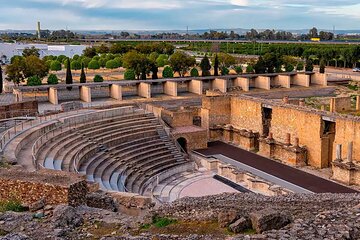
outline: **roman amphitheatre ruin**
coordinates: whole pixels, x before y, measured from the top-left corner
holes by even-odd
[[[124,81],[65,85],[28,87],[16,87],[11,96],[15,103],[0,105],[1,131],[0,147],[1,153],[0,198],[10,200],[16,197],[29,212],[0,214],[0,234],[14,234],[15,239],[267,239],[358,239],[360,235],[359,214],[360,150],[360,97],[357,92],[336,84],[329,74],[311,73],[282,73],[278,74],[247,74],[216,77],[195,77],[169,79]],[[151,227],[159,220],[174,222],[165,228]]]

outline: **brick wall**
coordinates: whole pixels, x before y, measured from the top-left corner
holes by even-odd
[[[33,116],[38,112],[38,105],[37,101],[30,101],[28,102],[22,102],[6,105],[4,105],[0,106],[0,119],[2,119],[16,117],[28,115]]]

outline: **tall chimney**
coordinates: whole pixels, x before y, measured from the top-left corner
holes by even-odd
[[[38,38],[40,41],[41,37],[41,28],[40,21],[38,21],[37,24],[37,32]]]

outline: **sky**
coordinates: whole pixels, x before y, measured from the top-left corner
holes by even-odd
[[[315,26],[321,29],[332,29],[334,25],[338,29],[360,29],[360,5],[359,0],[0,0],[0,29],[7,29],[30,30],[36,28],[36,22],[40,21],[43,29],[55,30],[59,29],[80,30],[185,30],[187,26],[192,30],[203,29],[230,28],[283,29],[287,30],[296,29],[308,29]]]

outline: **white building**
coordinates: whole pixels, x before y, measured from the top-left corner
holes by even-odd
[[[59,56],[60,55],[64,55],[68,57],[72,57],[77,54],[80,55],[84,52],[82,51],[88,46],[84,45],[57,45],[37,44],[33,44],[11,43],[0,43],[0,62],[1,60],[4,64],[5,63],[9,62],[12,57],[18,55],[22,55],[23,50],[26,48],[30,48],[34,46],[35,48],[39,49],[40,57],[43,57],[49,55]]]

